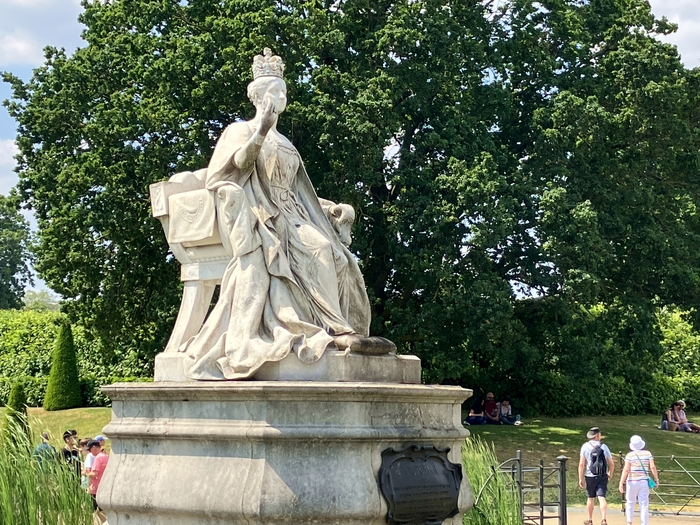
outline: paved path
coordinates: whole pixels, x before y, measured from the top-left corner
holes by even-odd
[[[691,516],[686,515],[680,516],[670,516],[666,515],[660,516],[650,512],[649,525],[700,525],[700,515]],[[575,507],[568,509],[567,515],[568,525],[582,525],[587,518],[586,507]],[[626,521],[624,513],[620,509],[618,504],[612,508],[608,507],[608,514],[607,519],[608,525],[626,525]],[[594,525],[600,525],[600,515],[598,507],[596,506],[593,517]],[[633,520],[633,525],[639,525],[641,522],[637,512]],[[557,520],[548,520],[544,521],[549,525],[556,525]]]

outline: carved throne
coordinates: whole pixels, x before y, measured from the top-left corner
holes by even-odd
[[[172,253],[181,264],[181,273],[180,278],[184,283],[182,300],[176,322],[164,353],[176,353],[182,343],[198,333],[206,316],[216,285],[220,283],[225,269],[232,257],[232,250],[221,241],[218,213],[211,213],[215,208],[215,198],[212,192],[205,189],[206,168],[193,172],[184,172],[173,175],[169,180],[149,185],[152,207],[152,215],[161,222]]]

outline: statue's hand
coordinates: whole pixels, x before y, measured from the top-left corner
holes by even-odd
[[[276,122],[278,118],[278,115],[275,108],[275,105],[272,100],[268,99],[263,101],[263,106],[260,124],[260,132],[264,137]]]
[[[331,225],[339,236],[342,244],[349,248],[352,241],[352,225],[355,219],[355,212],[351,205],[343,203],[336,204],[334,202],[319,198],[319,202]]]

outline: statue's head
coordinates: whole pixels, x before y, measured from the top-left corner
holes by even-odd
[[[284,64],[279,56],[273,55],[269,48],[265,48],[262,55],[255,56],[253,62],[253,76],[254,80],[248,85],[247,93],[249,98],[256,108],[260,108],[263,102],[268,99],[272,101],[275,105],[275,109],[278,114],[284,111],[287,102],[286,97],[286,85],[283,79]]]

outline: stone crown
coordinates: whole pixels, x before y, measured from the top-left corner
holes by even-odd
[[[254,57],[252,69],[253,69],[253,79],[266,76],[272,76],[274,77],[283,78],[283,73],[285,66],[281,58],[276,55],[272,55],[270,48],[264,48],[263,55],[257,55]]]

